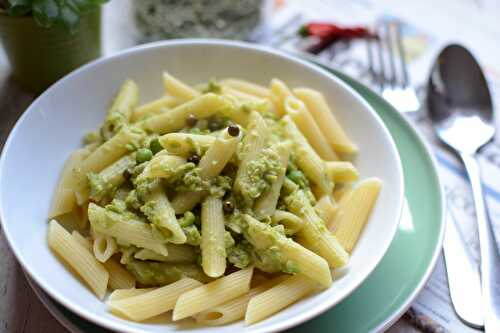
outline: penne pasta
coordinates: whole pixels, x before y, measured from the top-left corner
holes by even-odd
[[[200,282],[190,278],[183,278],[183,279],[163,287],[144,292],[141,292],[137,295],[116,300],[116,299],[108,301],[108,306],[112,312],[128,318],[134,321],[141,321],[158,315],[164,313],[173,309],[179,297],[189,291],[202,286]]]
[[[184,157],[188,157],[193,154],[201,155],[201,151],[206,151],[215,141],[217,137],[206,135],[202,135],[183,133],[169,133],[160,137],[159,140],[160,144],[171,154],[180,156]]]
[[[93,249],[93,253],[96,259],[102,263],[106,262],[117,250],[117,246],[116,242],[112,237],[106,236],[100,234],[94,235]]]
[[[333,189],[333,184],[326,172],[326,167],[324,162],[309,144],[305,138],[289,116],[283,116],[282,122],[287,132],[288,138],[293,142],[292,149],[296,157],[296,162],[300,168],[312,182],[316,184],[323,192],[325,194],[331,193]]]
[[[313,117],[318,125],[329,144],[337,151],[339,152],[352,154],[357,152],[357,148],[347,136],[337,120],[333,114],[325,100],[323,95],[317,91],[307,88],[297,88],[293,90],[295,96],[304,102]]]
[[[134,108],[138,102],[139,98],[139,90],[137,85],[134,81],[130,80],[126,80],[121,87],[116,96],[108,112],[108,117],[113,115],[115,112],[124,115],[125,119],[129,120],[132,114]]]
[[[302,275],[298,275],[292,276],[275,286],[255,296],[250,299],[245,315],[245,324],[248,325],[255,323],[264,319],[303,298],[314,291],[317,287],[316,283],[312,280]]]
[[[275,180],[271,185],[256,201],[254,206],[254,210],[258,219],[260,219],[271,216],[276,212],[276,206],[278,201],[285,176],[286,170],[288,164],[289,154],[289,145],[287,144],[280,143],[276,145],[276,150],[279,155],[279,159],[281,166],[281,168]]]
[[[75,208],[76,204],[75,189],[77,181],[74,169],[88,154],[83,148],[72,153],[64,165],[59,182],[56,188],[49,213],[49,219],[71,212]]]
[[[352,163],[343,161],[330,161],[326,163],[326,171],[327,173],[334,183],[345,183],[357,181],[360,175]]]
[[[332,222],[339,209],[338,204],[333,200],[332,196],[328,195],[323,195],[317,202],[314,208],[319,217],[325,222],[326,226],[329,226]]]
[[[224,216],[222,206],[222,202],[219,198],[208,196],[202,204],[201,217],[201,241],[202,267],[205,274],[211,277],[219,277],[224,274],[226,267],[226,254],[224,240],[225,227]]]
[[[105,209],[93,203],[89,205],[88,213],[91,226],[93,230],[108,236],[114,237],[120,241],[144,248],[149,249],[162,255],[169,255],[165,245],[166,239],[162,239],[154,230],[150,224],[141,221],[137,219],[131,218]]]
[[[335,161],[339,159],[335,152],[333,150],[328,144],[325,138],[309,112],[303,102],[293,96],[287,96],[284,101],[284,107],[285,111],[292,119],[309,143],[323,160],[331,161]]]
[[[91,253],[82,245],[78,242],[55,220],[51,220],[49,224],[48,241],[49,247],[71,267],[75,270],[78,274],[88,285],[93,292],[101,299],[104,297],[108,283],[109,275],[103,265],[97,261]]]
[[[223,87],[229,87],[247,94],[262,98],[268,98],[271,94],[268,88],[261,85],[255,84],[255,83],[239,79],[232,78],[228,78],[220,81]]]
[[[127,289],[134,288],[136,284],[135,277],[120,264],[120,262],[113,257],[111,257],[105,262],[103,264],[109,274],[109,286],[112,290],[121,289]]]
[[[316,281],[325,287],[329,287],[332,283],[331,274],[327,262],[323,258],[276,231],[270,226],[255,219],[248,215],[244,215],[245,220],[248,224],[247,239],[252,245],[258,249],[266,249],[272,246],[280,251],[285,264],[291,264],[295,267],[297,271]]]
[[[290,90],[284,82],[275,78],[270,81],[271,100],[273,101],[278,116],[281,117],[287,113],[284,106],[284,102],[286,98],[293,95]]]
[[[145,179],[159,178],[163,178],[168,179],[173,176],[177,168],[185,164],[187,159],[181,157],[158,153],[152,159],[146,166],[142,173],[138,176],[137,181],[141,181]]]
[[[363,228],[367,221],[379,194],[382,183],[378,178],[368,178],[359,183],[348,196],[345,200],[341,200],[340,204],[340,208],[343,213],[337,223],[337,228],[335,232],[335,235],[346,251],[351,252],[355,245]]]
[[[156,133],[163,134],[177,131],[184,127],[188,116],[192,115],[199,119],[207,118],[215,114],[215,113],[231,107],[231,103],[225,98],[212,93],[208,93],[193,99],[174,108],[167,113],[155,115],[144,120],[140,123],[142,128]]]
[[[280,210],[276,210],[271,217],[272,222],[275,224],[280,224],[284,226],[286,235],[292,235],[300,231],[304,224],[303,220],[294,214],[287,211]]]
[[[156,289],[157,288],[129,288],[127,289],[115,289],[109,296],[107,300],[110,301],[116,301],[143,294]]]
[[[186,101],[191,100],[199,96],[200,92],[181,81],[173,76],[167,72],[163,72],[163,82],[166,95],[167,94],[181,99]]]
[[[174,308],[172,318],[175,321],[188,317],[216,306],[238,297],[246,293],[250,290],[250,282],[253,272],[253,267],[243,269],[218,279],[205,285],[199,287],[180,295]]]
[[[200,172],[200,178],[205,181],[208,181],[216,177],[223,169],[235,153],[237,145],[239,141],[239,137],[232,137],[226,130],[224,134],[217,138],[201,159],[198,165]],[[207,193],[207,191],[201,191],[197,192],[182,192],[173,197],[172,204],[176,214],[181,214],[193,208]]]
[[[304,225],[298,233],[307,247],[319,255],[327,261],[331,267],[336,268],[344,266],[347,262],[349,257],[347,253],[332,233],[326,227],[324,222],[317,214],[314,209],[310,204],[303,191],[299,190],[285,199],[285,201],[289,210],[300,217],[304,220]]]
[[[214,326],[229,323],[244,318],[248,304],[251,298],[265,291],[287,279],[287,276],[280,276],[264,282],[253,288],[246,294],[220,305],[197,314],[194,317],[197,323]]]
[[[180,99],[175,97],[166,95],[155,100],[140,106],[136,107],[133,112],[131,118],[131,122],[135,122],[146,119],[147,117],[161,113],[167,111],[172,108],[177,106],[183,102]]]

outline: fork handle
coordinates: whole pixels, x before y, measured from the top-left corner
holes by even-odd
[[[471,183],[478,226],[481,260],[480,267],[482,288],[482,294],[484,317],[484,325],[486,333],[500,332],[500,257],[493,232],[491,221],[488,215],[484,198],[481,180],[480,169],[475,154],[461,153],[460,155],[463,161]]]

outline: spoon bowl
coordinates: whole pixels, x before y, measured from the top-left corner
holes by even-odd
[[[428,95],[427,100],[429,116],[435,127],[438,137],[446,144],[458,151],[465,151],[470,154],[474,153],[493,138],[495,131],[493,123],[493,106],[486,79],[479,65],[470,52],[462,46],[454,44],[446,47],[440,54],[432,70],[428,85]]]

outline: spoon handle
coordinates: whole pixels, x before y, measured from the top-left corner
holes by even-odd
[[[488,215],[483,193],[479,166],[474,154],[462,153],[460,155],[463,161],[471,183],[478,226],[481,260],[480,267],[482,287],[482,294],[484,314],[484,325],[486,333],[500,332],[500,256],[496,244],[490,219]]]

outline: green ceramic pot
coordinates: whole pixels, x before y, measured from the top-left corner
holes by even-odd
[[[10,17],[4,13],[0,13],[0,38],[9,60],[12,71],[12,75],[24,88],[37,93],[41,92],[63,76],[80,66],[100,56],[101,52],[101,12],[100,8],[81,16],[79,30],[72,35],[56,28],[43,28],[37,25],[32,16],[20,17]]]

